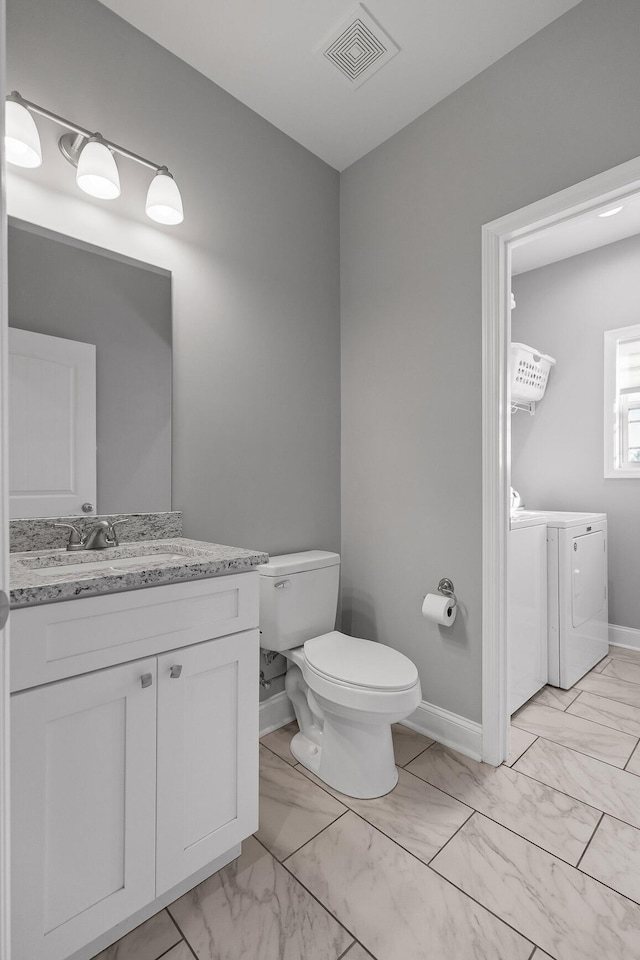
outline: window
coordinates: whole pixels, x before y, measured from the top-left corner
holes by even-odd
[[[604,388],[605,396],[604,437],[605,451],[604,478],[640,478],[640,324],[604,332]]]

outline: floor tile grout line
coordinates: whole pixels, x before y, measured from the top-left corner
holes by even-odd
[[[499,920],[503,923],[510,927],[526,940],[534,944],[534,953],[536,948],[541,950],[541,951],[546,953],[545,948],[539,944],[535,944],[530,937],[526,935],[521,931],[514,927],[500,916],[496,914],[488,907],[484,904],[477,900],[448,878],[439,872],[436,867],[432,866],[432,860],[427,866],[435,873],[444,880],[449,883],[466,896],[485,910],[490,913]],[[640,905],[640,903],[637,902],[628,897],[624,894],[600,880],[598,878],[586,873],[586,871],[579,870],[579,868],[562,860],[562,858],[557,857],[540,847],[532,841],[531,841],[526,838],[520,837],[522,839],[541,850],[549,856],[554,857],[554,859],[557,859],[569,866],[577,870],[584,876],[588,877],[595,882],[609,890],[617,896],[622,898],[626,902],[633,905]],[[508,831],[516,836],[520,836],[519,834],[507,827],[503,827]],[[483,816],[485,815],[475,811],[474,810],[474,814],[479,816]],[[462,826],[465,826],[468,821]],[[450,841],[446,842],[449,843]]]
[[[480,811],[474,811],[475,814],[497,825],[508,832],[541,851],[548,856],[563,863],[572,868],[578,869],[577,865],[570,862],[556,853],[552,853],[535,841],[521,835],[516,830],[501,823],[488,816]],[[430,867],[432,862],[439,854],[455,837],[451,837],[443,847],[429,862]],[[455,833],[459,833],[461,829],[469,823],[470,817]],[[599,819],[595,829],[597,829],[604,813]],[[592,836],[587,844],[591,842]]]
[[[259,739],[258,743],[279,759],[288,765],[294,768],[298,765],[298,761],[291,755],[295,763],[288,761],[275,751],[267,745],[262,742],[262,739]]]
[[[627,770],[629,764],[634,756],[637,750],[638,750],[638,746],[636,746],[636,747],[631,755],[624,768],[623,768],[625,772],[629,772],[630,774],[634,776],[638,776],[638,774],[636,774],[632,771]],[[640,745],[640,740],[639,743]]]
[[[625,901],[635,906],[640,907],[640,897],[636,900],[624,894],[619,890],[590,873],[589,874],[586,870],[580,869],[580,871],[584,876],[589,878]]]
[[[184,938],[182,937],[173,944],[167,949],[160,954],[156,957],[154,956],[153,960],[161,960],[166,957],[168,953],[183,942]],[[113,947],[117,946],[120,942],[120,939],[110,946]],[[98,960],[99,954],[92,958],[92,960]],[[121,939],[121,941],[125,939],[127,935],[125,934]],[[163,911],[159,911],[160,914]],[[108,950],[109,948],[105,948]]]
[[[566,790],[562,790],[549,784],[545,781],[533,776],[533,775],[524,771],[516,771],[528,777],[538,783],[556,790],[571,799],[586,805],[597,811],[607,815],[635,829],[640,830],[640,826],[623,819],[620,815],[615,815],[607,811],[603,811],[593,803],[588,802],[567,792]],[[637,778],[635,774],[629,773],[630,776]]]
[[[360,816],[356,811],[349,810],[356,816],[368,825],[371,829],[385,837],[412,857],[426,869],[432,869],[433,873],[461,894],[492,916],[501,923],[510,928],[528,943],[534,943],[521,932],[501,918],[491,910],[472,897],[456,885],[433,869],[426,863],[380,830]],[[290,874],[346,931],[368,952],[367,948],[343,922],[313,893],[284,862],[282,865]],[[456,832],[456,833],[477,813],[473,810],[470,815]],[[536,944],[533,944],[535,950]]]
[[[433,739],[431,743],[403,765],[395,764],[402,769],[406,769],[408,765],[416,760],[430,749],[438,742]]]
[[[540,738],[539,736],[535,736],[535,738],[532,743],[528,745],[522,753],[510,764],[505,763],[502,765],[508,766],[511,770],[520,759],[521,760],[524,756],[531,748]]]
[[[630,681],[625,681],[618,678],[611,677],[605,674],[598,674],[597,676],[603,677],[614,682],[629,684],[635,686],[636,688],[640,688],[640,684],[634,684]],[[605,698],[617,702],[626,704],[630,706],[638,706],[638,704],[629,703],[615,696],[609,695]],[[598,693],[591,689],[581,687],[577,687],[582,692],[591,694],[595,696],[605,696],[601,693]],[[578,681],[579,684],[582,681]]]
[[[575,865],[577,869],[580,869],[580,865],[599,828],[605,816],[604,811],[598,820],[598,821],[578,861]]]
[[[352,951],[355,946],[359,946],[367,953],[372,957],[372,960],[377,960],[365,946],[358,939],[354,937],[353,943],[341,954],[338,960],[348,960],[348,954]],[[330,916],[334,916],[329,910]],[[325,911],[328,908],[324,907]]]
[[[416,774],[411,771],[404,768],[398,768],[403,770],[408,775],[433,789],[442,794],[449,799],[454,801],[462,806],[467,808],[470,812],[464,821],[465,823],[476,810],[467,803],[458,799],[458,798],[447,792],[441,788],[433,784]],[[424,864],[427,862],[423,860],[410,850],[402,845],[397,839],[393,837],[389,834],[385,832],[382,828],[368,820],[368,819],[352,807],[350,807],[346,802],[342,804],[348,807],[346,812],[352,812],[362,820],[368,824],[373,827],[386,837],[391,840],[408,853]],[[333,797],[333,793],[332,795],[324,786],[320,788],[326,791],[329,795]],[[356,798],[346,798],[349,799],[358,799]],[[456,828],[456,832],[460,827]],[[307,769],[304,766],[303,769]],[[313,783],[316,781],[310,781]],[[338,799],[335,796],[334,799]],[[343,802],[342,800],[337,802]],[[344,797],[345,795],[340,794]],[[378,798],[372,798],[375,799],[380,799]],[[423,753],[427,751],[422,751]],[[394,791],[390,791],[390,793],[392,792]],[[340,815],[343,816],[344,814]],[[408,761],[411,762],[413,761]],[[385,795],[386,796],[389,794]],[[322,828],[325,829],[327,828]]]
[[[181,936],[183,941],[185,942],[189,950],[193,955],[196,960],[198,960],[197,954],[184,933],[180,926],[171,913],[169,907],[170,909],[171,904],[165,908],[169,914],[170,917]],[[177,944],[173,945],[176,946]],[[157,959],[160,960],[160,958]]]
[[[584,718],[574,714],[567,714],[570,716],[574,716],[578,719],[590,724],[597,726],[603,727],[607,730],[616,729],[610,727],[603,723],[588,718]],[[523,729],[527,732],[533,732],[524,727],[521,726],[514,720],[511,725],[515,726],[519,729]],[[567,705],[567,709],[571,706],[578,700],[579,696]],[[625,734],[625,731],[615,731],[628,736],[635,736],[630,734]],[[566,714],[567,710],[556,710],[557,714],[561,712]],[[620,701],[616,701],[611,698],[600,697],[603,699],[612,700],[615,702],[622,702]],[[543,704],[537,704],[539,706],[546,706]],[[548,707],[548,709],[556,709],[554,708]],[[581,692],[590,692],[581,690]],[[598,696],[595,693],[594,696]],[[535,706],[536,704],[531,704]]]
[[[253,836],[260,845],[273,860],[281,866],[308,894],[326,913],[334,919],[336,923],[352,937],[354,941],[364,947],[352,931],[323,903],[295,874],[287,865],[286,862],[279,862],[268,849],[262,841],[261,842],[255,834]],[[353,942],[347,949],[347,951],[353,947]],[[331,824],[324,828],[327,829]]]
[[[349,945],[346,949],[337,959],[338,960],[345,960],[346,957],[353,947],[357,941],[353,940],[355,941]]]
[[[424,866],[428,866],[431,861],[427,862],[419,857],[416,853],[406,847],[395,838],[386,833],[385,831],[369,821],[357,811],[349,807],[345,813],[351,813],[356,817],[362,821],[368,826],[389,840],[418,862]],[[477,811],[465,804],[462,804],[470,811],[468,815],[460,826],[456,828],[455,833],[458,833],[461,828],[466,824]],[[312,838],[307,843],[308,843],[320,836],[319,835],[334,824],[330,824]],[[293,852],[296,853],[300,852],[306,844],[305,842],[299,849]],[[440,847],[430,860],[434,858],[440,851],[444,847]],[[444,846],[453,838],[448,838],[448,839],[443,846]],[[338,819],[340,819],[346,814],[342,814]],[[281,865],[286,866],[285,861]],[[289,857],[293,857],[293,853]],[[337,823],[337,820],[332,822]]]
[[[390,840],[420,863],[429,866],[433,860],[454,838],[459,832],[469,821],[474,814],[477,814],[505,829],[541,850],[550,856],[554,857],[569,866],[576,867],[577,865],[558,853],[549,850],[530,838],[522,835],[512,828],[507,826],[502,822],[481,810],[477,809],[467,802],[463,801],[434,784],[409,770],[404,771],[412,776],[465,807],[471,811],[465,819],[456,829],[453,833],[427,862],[421,858],[411,850],[406,847],[396,838],[391,836],[378,826],[370,821],[362,814],[350,807],[342,814],[331,823],[336,822],[344,816],[346,812],[351,812],[364,822]],[[605,812],[591,804],[572,796],[561,790],[520,771],[514,770],[514,772],[526,777],[536,783],[545,788],[556,792],[566,797],[583,806],[593,810],[600,815],[592,833],[586,846],[590,843]],[[300,846],[299,848],[287,857],[292,856],[317,837],[332,824],[328,824],[313,837]],[[582,859],[585,851],[583,850],[579,857],[578,862]],[[327,789],[326,791],[329,795],[333,796]],[[633,824],[627,824],[633,827]]]
[[[575,746],[571,746],[566,743],[554,739],[548,735],[544,736],[540,734],[535,734],[538,738],[551,742],[571,750],[574,752],[606,764],[615,769],[624,770],[624,766],[620,766],[603,759],[602,757],[587,753],[583,750],[578,750]],[[523,730],[528,733],[534,735],[533,731],[519,726],[518,729]],[[634,746],[630,756],[632,755],[635,750]],[[615,732],[612,728],[608,728],[604,728]],[[622,734],[625,736],[634,736],[629,734]],[[595,724],[598,726],[605,726],[602,724]],[[630,758],[630,757],[625,762],[625,766]],[[587,721],[591,723],[595,721]]]
[[[636,657],[636,658],[626,656],[615,653],[616,654],[609,654],[609,656],[612,660],[616,660],[623,663],[631,663],[640,664],[640,658]],[[636,652],[640,653],[640,649],[639,651],[638,648],[633,648]]]
[[[640,681],[619,677],[613,674],[609,674],[605,672],[611,664],[607,664],[603,671],[599,675],[607,677],[613,680],[619,680],[626,683],[632,683],[640,687]],[[616,659],[618,663],[633,663],[640,667],[640,663],[636,661],[623,660],[619,658],[612,657],[611,661],[615,663]]]
[[[346,812],[352,812],[360,819],[386,837],[407,853],[423,864],[428,866],[431,862],[441,851],[469,821],[474,813],[482,816],[501,827],[508,830],[518,836],[523,840],[532,844],[542,850],[549,855],[554,857],[570,866],[576,866],[570,860],[558,853],[547,849],[529,838],[524,836],[487,813],[474,807],[468,802],[463,801],[459,798],[411,771],[405,770],[406,773],[447,797],[467,808],[470,812],[463,822],[458,826],[454,832],[437,851],[432,855],[428,861],[424,860],[397,839],[389,834],[383,829],[369,820],[363,814],[351,807],[347,807]],[[592,810],[601,815],[594,829],[594,833],[597,828],[598,824],[604,813],[596,807],[569,795],[562,791],[532,777],[527,777],[545,788],[558,793]],[[309,842],[317,837],[332,824],[328,824],[327,827],[322,828],[318,833],[303,844],[295,851],[287,857],[292,856],[300,850]],[[343,813],[331,823],[334,823],[346,814]],[[513,771],[523,776],[528,776],[520,771]],[[329,791],[325,791],[331,796],[334,796]]]
[[[490,908],[476,899],[432,866],[431,861],[425,866],[430,870],[439,878],[452,887],[458,892],[492,916],[500,923],[512,930],[524,940],[532,945],[533,949],[528,960],[530,960],[538,946],[533,940],[497,914]],[[460,829],[466,825],[471,819],[470,817]],[[476,811],[471,816],[478,815]],[[451,841],[447,841],[446,846]]]
[[[312,836],[307,839],[294,850],[281,860],[270,850],[270,852],[278,862],[284,865],[284,861],[299,852],[302,848],[315,839],[329,827],[345,816],[351,809],[345,806],[345,810],[332,820],[330,823],[326,824]],[[269,849],[267,845],[261,840],[262,845]]]
[[[598,722],[600,726],[603,726],[607,728],[626,735],[640,738],[640,734],[630,733],[628,731],[622,730],[618,727],[614,727],[603,722]],[[623,703],[620,701],[611,700],[611,698],[602,697],[596,694],[589,694],[597,699],[599,699],[611,703]],[[584,719],[589,719],[591,718],[586,718],[579,714],[572,713],[571,716],[575,716]],[[575,704],[577,704],[581,697],[578,697],[567,709]],[[637,709],[640,713],[640,708],[634,708],[633,705],[627,704],[621,704],[625,706],[629,706],[633,709]],[[587,691],[582,691],[582,693],[587,693]]]
[[[258,742],[273,754],[293,768],[302,767],[303,764],[290,754],[294,762],[292,763],[283,757],[274,750],[267,744],[263,742],[265,737],[271,734],[265,734]],[[410,758],[403,764],[396,764],[400,769],[405,769],[408,764],[412,762],[433,746],[437,741],[427,736],[416,731],[412,731],[418,736],[431,740],[427,747],[420,750],[415,756]],[[284,728],[276,728],[277,730]],[[270,731],[272,733],[277,731]],[[406,729],[411,730],[411,728]]]

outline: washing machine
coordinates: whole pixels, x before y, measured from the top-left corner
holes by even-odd
[[[548,683],[566,689],[571,687],[608,653],[608,595],[607,514],[548,511],[522,511],[531,515],[545,518],[547,526]]]

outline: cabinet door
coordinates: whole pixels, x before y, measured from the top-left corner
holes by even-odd
[[[204,866],[257,829],[258,791],[258,699],[257,691],[259,631],[252,630],[182,649],[158,658],[158,729],[157,896]]]
[[[14,695],[11,699],[13,960],[62,960],[155,898],[155,820],[156,660],[149,659],[70,679]]]

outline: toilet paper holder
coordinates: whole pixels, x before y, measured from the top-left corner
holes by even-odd
[[[452,608],[457,606],[457,599],[453,582],[449,577],[441,578],[438,584],[438,591],[445,596],[450,598],[452,601]]]

